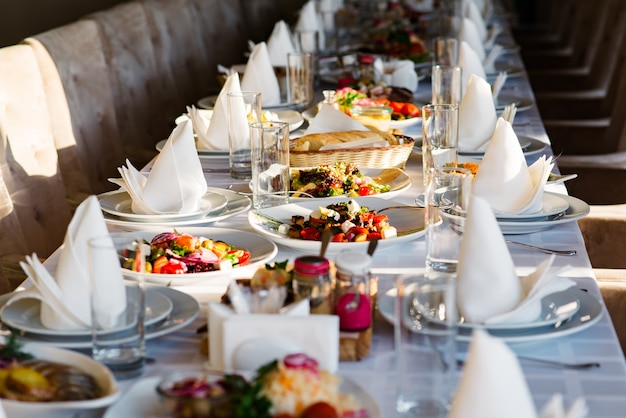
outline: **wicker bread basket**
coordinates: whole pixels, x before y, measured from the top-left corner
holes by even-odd
[[[309,167],[338,162],[348,162],[353,163],[360,167],[377,168],[389,168],[393,167],[404,168],[412,150],[414,145],[414,139],[408,136],[400,135],[393,135],[398,139],[398,144],[385,147],[357,148],[336,150],[316,151],[298,151],[290,150],[290,165],[293,167]]]

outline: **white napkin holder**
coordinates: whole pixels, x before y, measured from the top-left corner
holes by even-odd
[[[291,353],[302,352],[316,359],[322,368],[331,372],[337,372],[339,360],[339,320],[337,315],[309,315],[308,300],[303,300],[284,309],[281,314],[237,314],[228,306],[215,302],[209,302],[208,309],[209,349],[209,364],[212,369],[224,371],[250,371],[267,362]]]

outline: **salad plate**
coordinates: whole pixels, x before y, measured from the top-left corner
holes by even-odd
[[[216,193],[212,191],[208,191],[202,196],[198,210],[187,213],[171,213],[154,215],[150,214],[141,214],[132,212],[132,200],[129,194],[125,190],[119,190],[102,193],[98,197],[102,211],[122,219],[138,222],[166,222],[190,219],[195,219],[207,216],[208,214],[217,212],[225,207],[227,203],[227,198],[222,194]]]
[[[137,382],[122,396],[120,400],[110,407],[104,415],[104,418],[116,418],[122,416],[131,416],[135,418],[151,418],[159,415],[162,408],[156,389],[162,377],[149,377],[141,379]],[[343,376],[340,386],[340,392],[352,394],[355,398],[368,412],[368,418],[381,418],[381,412],[375,400],[356,383],[352,380]]]
[[[377,183],[383,185],[389,185],[391,189],[387,192],[379,193],[374,196],[384,199],[390,199],[395,197],[407,190],[411,186],[412,182],[410,177],[405,171],[398,168],[387,168],[383,169],[379,168],[359,168],[359,172],[365,177],[368,177]],[[296,190],[292,196],[291,194],[289,201],[294,202],[311,199],[311,197],[299,197]],[[293,176],[297,170],[302,170],[311,169],[308,167],[291,167],[290,170]],[[346,195],[340,196],[332,196],[332,198],[339,199],[347,199]],[[317,199],[321,198],[313,198]]]
[[[467,324],[460,324],[457,339],[461,341],[470,341],[473,330],[479,327],[485,329],[491,334],[508,343],[521,343],[532,342],[569,335],[583,330],[598,322],[602,315],[602,304],[592,295],[578,288],[571,288],[561,292],[546,296],[542,302],[542,315],[548,315],[536,322],[512,325],[501,324],[497,326],[491,325],[471,326]],[[395,288],[378,297],[378,309],[384,319],[390,323],[394,324]],[[564,304],[565,308],[559,313],[549,307],[551,303],[558,304]]]
[[[253,233],[222,228],[204,227],[196,228],[176,228],[176,232],[188,234],[198,237],[202,237],[216,241],[222,241],[238,249],[244,249],[250,252],[250,258],[244,266],[233,267],[237,269],[244,267],[259,267],[273,259],[277,253],[277,247],[272,241]],[[176,286],[195,285],[231,275],[233,269],[225,269],[198,273],[172,274],[159,274],[153,273],[144,275],[146,282],[166,286]],[[134,236],[138,235],[149,243],[156,234],[172,231],[171,227],[166,229],[153,227],[130,233]],[[139,274],[130,270],[124,270],[124,275],[133,276]]]
[[[251,205],[251,200],[246,196],[235,191],[214,187],[208,187],[207,191],[222,195],[226,198],[226,205],[221,209],[195,218],[170,221],[138,222],[109,214],[104,212],[105,221],[109,226],[113,226],[123,230],[144,230],[149,226],[161,227],[170,229],[188,226],[199,226],[213,223],[235,216],[248,210]]]
[[[422,119],[421,117],[414,117],[400,120],[391,120],[390,125],[390,129],[401,129],[405,128],[421,123]],[[303,118],[309,122],[310,122],[314,119],[317,114],[319,106],[315,105],[303,111],[302,114]]]
[[[285,224],[290,225],[292,216],[299,215],[308,218],[312,211],[330,204],[338,203],[337,199],[328,198],[324,199],[304,199],[300,202],[269,208],[248,211],[248,220],[254,230],[270,239],[276,243],[298,251],[310,253],[319,253],[321,242],[319,241],[290,238],[278,231],[280,225]],[[424,218],[414,211],[420,208],[410,207],[414,210],[389,211],[389,224],[397,229],[397,237],[378,240],[378,250],[384,250],[403,243],[417,239],[424,235]],[[367,207],[371,210],[378,210],[392,206],[405,206],[396,202],[375,197],[358,197],[353,199],[362,207]],[[366,251],[370,242],[330,242],[327,249],[327,253],[337,253],[343,250],[360,251]]]
[[[5,305],[0,311],[0,318],[4,324],[12,328],[25,332],[38,335],[59,336],[74,336],[91,337],[91,329],[77,330],[56,330],[47,328],[40,322],[40,311],[41,301],[34,299],[21,299],[9,305]],[[165,319],[172,312],[173,304],[167,296],[162,294],[151,288],[146,288],[146,310],[145,323],[147,327]],[[111,333],[123,331],[126,327],[119,327],[110,329]]]
[[[145,339],[148,340],[160,337],[184,328],[196,319],[200,312],[200,308],[198,302],[190,295],[168,287],[158,286],[151,287],[156,291],[170,299],[173,306],[172,310],[168,316],[163,320],[146,327]],[[25,332],[20,335],[20,340],[26,343],[34,342],[41,343],[51,346],[61,347],[73,349],[90,349],[92,344],[91,333],[87,336],[57,335],[46,335]],[[123,331],[119,333],[120,340],[126,338]]]

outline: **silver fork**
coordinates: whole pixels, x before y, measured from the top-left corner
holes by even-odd
[[[555,360],[543,359],[533,357],[517,356],[518,359],[522,361],[527,361],[534,362],[554,367],[567,369],[580,370],[584,370],[601,367],[600,363],[596,362],[574,363],[568,363]],[[465,360],[461,359],[457,359],[457,365],[462,367],[465,363]]]

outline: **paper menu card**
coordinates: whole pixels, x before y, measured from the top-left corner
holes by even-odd
[[[339,318],[335,315],[309,315],[309,310],[296,306],[282,314],[236,314],[229,306],[211,301],[208,306],[209,348],[209,361],[211,368],[228,371],[245,369],[252,370],[266,362],[294,352],[302,352],[316,359],[322,368],[334,373],[338,369],[339,353]],[[250,350],[254,351],[254,358],[249,357]],[[300,304],[304,303],[308,309],[308,301],[304,300]]]

